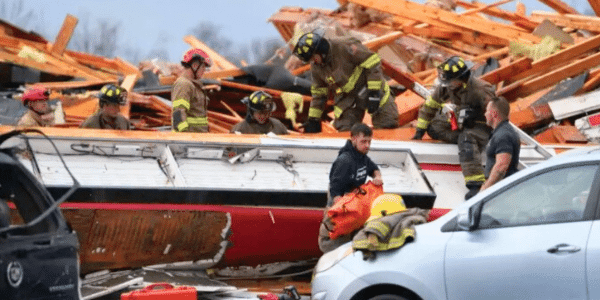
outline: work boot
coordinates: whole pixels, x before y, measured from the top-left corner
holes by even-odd
[[[482,183],[467,183],[466,186],[469,190],[465,195],[465,200],[467,200],[476,195],[479,191],[482,185]]]

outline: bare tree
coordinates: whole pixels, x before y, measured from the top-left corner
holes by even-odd
[[[24,0],[4,0],[0,2],[0,18],[9,22],[15,25],[24,29],[31,30],[33,27],[33,30],[43,35],[47,34],[45,27],[42,24],[43,15],[39,17],[36,13],[34,9],[27,9]]]
[[[202,22],[195,27],[191,29],[191,34],[203,42],[217,52],[222,55],[226,56],[230,54],[230,50],[232,46],[233,42],[226,38],[221,37],[219,34],[222,28],[210,22]]]
[[[86,13],[80,20],[80,22],[75,31],[71,43],[74,50],[90,53],[106,57],[114,57],[119,49],[118,44],[118,35],[121,27],[120,22],[115,23],[107,20],[98,20],[95,27],[92,28],[89,21],[89,13]]]

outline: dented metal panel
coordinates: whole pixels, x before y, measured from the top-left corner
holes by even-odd
[[[192,211],[136,209],[125,205],[100,208],[99,209],[63,208],[63,213],[78,233],[81,246],[82,274],[105,269],[134,268],[161,263],[176,262],[186,260],[213,260],[223,252],[226,245],[227,234],[232,224],[229,216],[226,212],[204,211]]]

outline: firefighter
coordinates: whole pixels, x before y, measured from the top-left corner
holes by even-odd
[[[271,117],[272,112],[276,110],[276,105],[272,96],[264,91],[254,91],[249,97],[245,97],[241,102],[245,104],[247,108],[247,113],[245,119],[234,126],[230,131],[231,133],[254,134],[265,134],[272,132],[278,135],[288,134],[286,126],[279,120]]]
[[[477,193],[485,180],[484,171],[481,161],[481,154],[487,143],[491,129],[486,123],[485,112],[488,101],[495,98],[495,89],[491,84],[471,76],[471,69],[464,60],[456,55],[448,59],[438,66],[438,78],[440,83],[419,110],[416,132],[412,139],[420,140],[426,132],[434,139],[457,144],[459,149],[459,158],[466,186],[468,190],[464,199],[469,199]],[[455,126],[444,113],[440,113],[440,111],[449,109],[457,119]]]
[[[51,107],[48,102],[50,93],[46,88],[40,87],[33,87],[24,92],[22,98],[23,103],[28,110],[17,123],[18,126],[24,126],[31,127],[36,126],[41,127],[45,127],[54,125],[55,118],[53,109]]]
[[[112,84],[107,84],[100,89],[99,104],[100,109],[93,115],[87,118],[80,126],[82,128],[108,129],[127,130],[131,129],[130,123],[125,117],[120,114],[120,106],[124,106],[127,102],[127,90]]]
[[[310,104],[307,122],[303,126],[306,133],[321,132],[321,124],[320,120],[330,94],[334,96],[334,127],[339,131],[349,131],[354,124],[361,123],[366,111],[371,115],[373,128],[398,128],[398,110],[389,86],[383,76],[379,55],[369,50],[358,40],[352,37],[325,39],[321,33],[311,32],[302,35],[298,40],[292,52],[301,60],[306,63],[310,62],[312,71],[312,81],[311,92],[313,99]]]
[[[202,49],[193,48],[186,52],[181,63],[184,68],[182,75],[174,82],[171,99],[173,104],[172,123],[173,131],[180,132],[209,132],[207,113],[207,108],[209,99],[203,88],[201,81],[200,81],[206,69],[211,65],[209,57]]]

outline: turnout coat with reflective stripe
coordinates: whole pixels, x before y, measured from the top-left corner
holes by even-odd
[[[185,108],[187,117],[178,127],[180,128],[174,128],[175,131],[208,132],[208,125],[207,110],[209,99],[203,89],[200,80],[192,81],[182,76],[180,76],[175,82],[174,84],[171,98],[173,103],[173,111],[177,108]]]
[[[380,63],[380,58],[378,54],[374,53],[367,48],[358,40],[352,37],[328,39],[330,46],[330,50],[323,64],[311,64],[313,81],[311,92],[313,98],[309,111],[309,117],[320,118],[325,108],[328,97],[332,93],[335,100],[334,113],[337,119],[345,109],[355,106],[364,110],[367,106],[367,91],[359,97],[359,92],[364,88],[383,91],[380,107],[384,105],[390,97],[389,87],[384,79]]]

